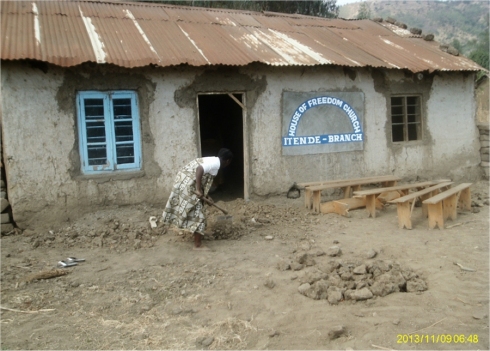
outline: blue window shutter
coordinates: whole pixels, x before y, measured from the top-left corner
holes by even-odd
[[[87,174],[96,173],[112,172],[116,170],[136,170],[141,168],[141,151],[140,128],[137,94],[131,91],[101,92],[93,91],[78,92],[77,99],[80,153],[82,172]]]

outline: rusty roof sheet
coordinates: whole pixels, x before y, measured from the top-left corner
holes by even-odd
[[[211,9],[137,2],[99,1],[87,0],[69,1],[1,1],[1,60],[31,59],[43,61],[65,67],[78,65],[84,62],[107,63],[129,68],[153,65],[165,67],[185,64],[193,66],[218,65],[244,66],[254,62],[278,66],[297,66],[336,65],[354,67],[374,67],[394,69],[406,69],[414,72],[429,71],[475,71],[483,69],[471,60],[461,56],[454,56],[440,50],[438,43],[425,41],[421,37],[387,23],[380,23],[369,20],[352,21],[339,19],[328,19],[309,16],[221,9]]]

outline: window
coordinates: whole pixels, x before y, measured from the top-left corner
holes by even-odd
[[[392,142],[398,142],[409,141],[422,139],[421,112],[421,100],[419,96],[397,96],[395,97],[391,97],[391,113],[392,135]]]
[[[136,93],[129,91],[106,92],[87,91],[78,93],[77,98],[81,161],[83,173],[97,173],[120,170],[139,170],[141,157],[138,106]]]

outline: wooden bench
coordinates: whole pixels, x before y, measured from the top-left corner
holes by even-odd
[[[376,217],[376,200],[380,195],[384,193],[395,192],[398,194],[407,195],[410,189],[420,189],[437,184],[443,182],[447,182],[451,180],[447,179],[441,179],[443,180],[438,180],[407,184],[395,185],[397,186],[378,188],[358,191],[354,191],[354,197],[366,197],[366,208],[368,215],[374,218]]]
[[[442,182],[418,191],[414,192],[393,200],[389,201],[389,203],[397,203],[397,211],[399,227],[403,230],[403,228],[412,229],[412,224],[411,217],[416,200],[420,198],[423,200],[431,197],[437,194],[442,190],[450,189],[452,182]],[[426,206],[428,205],[423,205],[423,211],[424,217],[427,217],[427,213]]]
[[[338,188],[342,188],[344,195],[344,199],[351,198],[351,191],[358,191],[362,185],[378,183],[382,183],[385,186],[391,186],[395,185],[397,181],[402,178],[390,175],[388,176],[384,176],[360,178],[354,179],[338,180],[303,183],[296,184],[299,186],[305,188],[305,207],[309,209],[313,208],[314,212],[320,212],[321,194],[323,190]]]
[[[470,187],[473,183],[463,183],[438,194],[423,201],[423,204],[427,204],[428,208],[429,228],[434,229],[437,225],[440,229],[444,229],[444,220],[449,219],[455,220],[457,216],[457,209],[458,205],[461,210],[471,210],[471,198]]]

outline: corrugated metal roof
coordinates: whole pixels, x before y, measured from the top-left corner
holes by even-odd
[[[84,1],[1,1],[1,60],[34,59],[65,67],[73,66],[86,62],[108,63],[128,68],[154,65],[163,67],[185,64],[194,66],[213,65],[230,65],[243,66],[257,61],[268,65],[289,66],[337,65],[355,67],[375,67],[395,69],[407,69],[414,72],[429,71],[476,71],[482,68],[463,56],[454,56],[440,50],[439,43],[424,41],[421,37],[387,23],[380,23],[369,20],[350,21],[339,19],[327,19],[307,16],[220,9],[208,9],[138,2]]]

